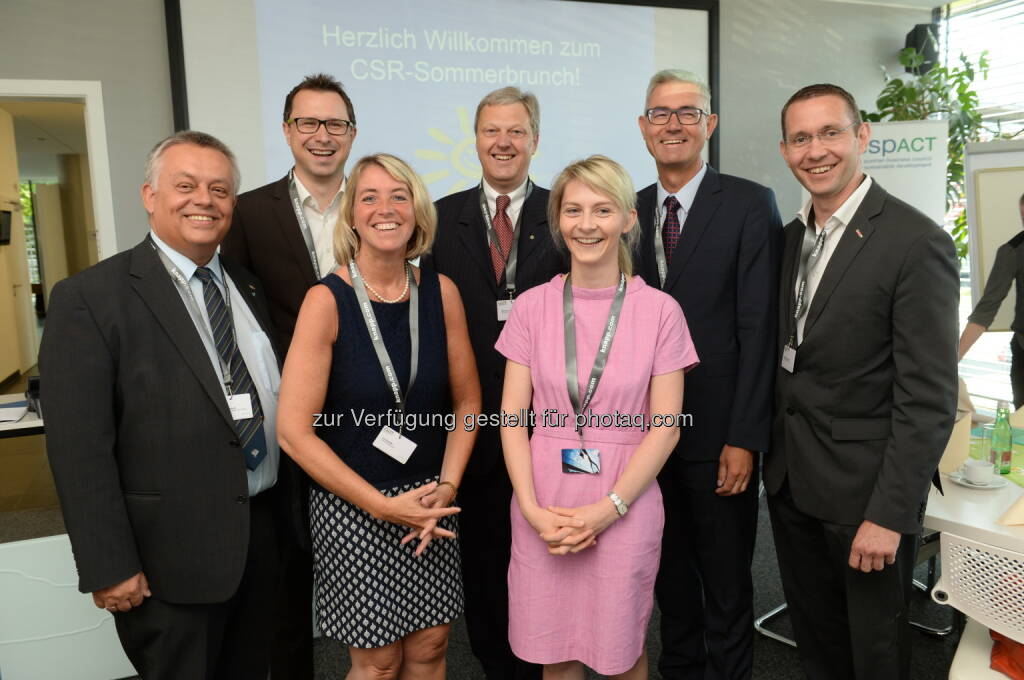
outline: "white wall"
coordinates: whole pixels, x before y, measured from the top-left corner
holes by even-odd
[[[118,246],[122,250],[135,245],[147,231],[146,217],[139,199],[144,157],[156,142],[173,131],[166,35],[162,0],[3,0],[3,28],[0,43],[0,78],[70,80],[99,80],[102,84]]]
[[[903,73],[896,57],[914,24],[931,22],[930,9],[912,10],[861,3],[826,2],[822,0],[720,0],[720,95],[713,107],[720,113],[720,170],[752,179],[775,190],[784,222],[788,222],[800,207],[800,188],[777,151],[781,134],[779,114],[788,97],[803,86],[823,82],[839,84],[853,94],[862,110],[874,111],[875,98],[885,83],[879,66],[884,64],[893,75]]]
[[[38,183],[59,183],[63,181],[61,162],[60,158],[57,154],[47,153],[19,152],[17,156],[20,179],[22,181],[32,181]]]

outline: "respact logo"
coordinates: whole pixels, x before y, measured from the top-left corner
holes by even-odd
[[[880,154],[883,158],[887,155],[901,153],[919,153],[932,151],[937,137],[933,136],[926,137],[909,137],[870,139],[867,154]]]

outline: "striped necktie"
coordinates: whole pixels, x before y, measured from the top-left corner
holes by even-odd
[[[263,426],[263,414],[259,397],[235,340],[232,323],[222,293],[214,281],[211,270],[206,267],[198,267],[194,274],[202,282],[204,298],[217,351],[222,359],[229,366],[232,382],[232,394],[251,394],[253,418],[235,421],[235,427],[245,454],[245,461],[248,469],[255,470],[265,457],[267,452],[266,438]]]

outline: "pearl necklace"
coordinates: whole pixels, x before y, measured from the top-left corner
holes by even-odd
[[[404,270],[406,274],[405,281],[405,286],[399,296],[393,299],[386,298],[374,289],[364,277],[363,280],[365,287],[376,297],[383,303],[393,304],[399,302],[405,297],[409,290],[409,285],[410,277],[408,269],[408,263],[406,263]]]

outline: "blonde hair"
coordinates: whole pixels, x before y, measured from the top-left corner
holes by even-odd
[[[564,251],[568,249],[560,230],[561,206],[566,186],[570,181],[577,180],[595,192],[608,197],[627,215],[636,208],[636,195],[631,178],[624,168],[612,159],[602,155],[593,155],[588,158],[576,161],[565,168],[556,178],[550,191],[548,206],[548,220],[550,232],[557,247]],[[641,232],[639,221],[634,218],[635,222],[631,230],[622,235],[619,241],[618,263],[620,270],[628,276],[633,274],[632,255]]]
[[[483,109],[488,106],[512,105],[518,103],[523,105],[528,114],[531,130],[531,136],[535,141],[539,136],[540,113],[539,103],[536,96],[531,92],[523,91],[516,87],[509,86],[492,91],[483,97],[477,107],[474,120],[474,131],[478,131],[480,115]]]
[[[339,217],[334,236],[334,255],[337,262],[344,267],[355,256],[359,248],[359,237],[353,226],[355,201],[361,176],[368,166],[375,165],[381,168],[397,181],[405,184],[411,193],[415,225],[413,233],[407,245],[406,258],[411,259],[429,252],[436,234],[437,214],[426,187],[419,177],[407,163],[390,154],[379,153],[362,157],[351,170],[339,209]]]

